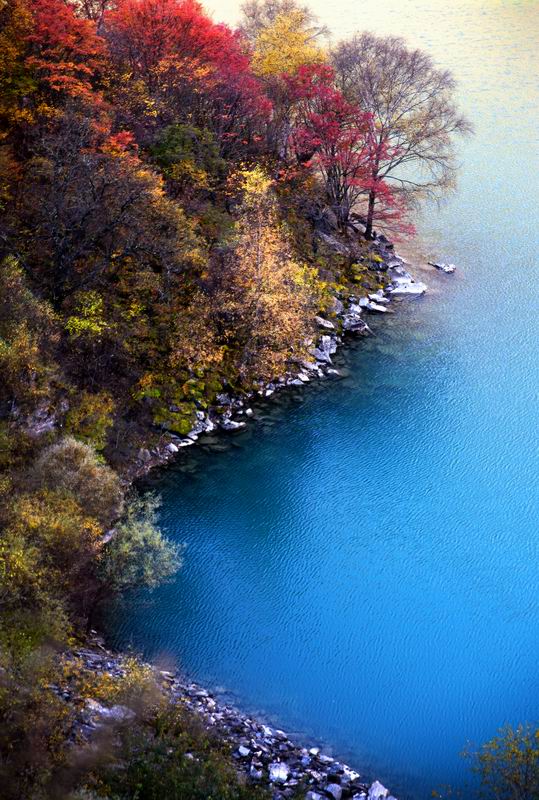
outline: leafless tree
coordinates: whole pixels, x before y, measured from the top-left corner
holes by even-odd
[[[412,203],[426,196],[433,196],[453,186],[457,166],[455,158],[454,136],[472,133],[471,123],[458,111],[454,97],[456,83],[450,72],[436,67],[430,56],[418,50],[409,49],[401,38],[393,37],[379,37],[367,32],[337,44],[332,53],[332,61],[335,69],[337,86],[349,100],[358,103],[363,110],[372,113],[372,171],[367,205],[366,237],[371,238],[376,216],[377,186],[389,188],[400,202]]]
[[[315,38],[328,35],[328,29],[324,26],[319,25],[318,19],[307,5],[302,5],[295,0],[246,0],[241,7],[242,12],[241,29],[251,44],[255,42],[260,31],[272,24],[280,14],[285,14],[295,11],[301,11],[305,16],[305,23],[310,26],[311,38]]]

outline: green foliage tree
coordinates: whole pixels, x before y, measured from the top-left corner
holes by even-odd
[[[160,502],[156,497],[148,495],[133,500],[128,504],[125,515],[105,543],[100,561],[99,575],[103,591],[112,594],[119,594],[142,588],[152,589],[172,577],[181,565],[181,548],[167,540],[157,526],[157,512]]]
[[[29,288],[25,275],[14,257],[10,256],[0,262],[0,373],[2,377],[0,384],[0,402],[9,403],[27,410],[35,406],[38,401],[50,393],[50,383],[56,368],[52,358],[59,335],[58,320],[49,304],[37,298]]]
[[[472,768],[480,780],[480,796],[486,800],[536,800],[539,796],[539,727],[529,724],[521,724],[514,728],[510,724],[501,729],[498,735],[483,745],[479,750],[465,753],[472,763]]]
[[[219,146],[211,132],[191,125],[174,124],[163,129],[150,149],[153,162],[159,167],[165,177],[170,183],[175,196],[184,194],[190,189],[211,191],[226,175],[226,163],[219,153]]]

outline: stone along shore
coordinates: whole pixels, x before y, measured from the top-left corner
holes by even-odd
[[[135,462],[127,473],[127,480],[135,480],[145,475],[158,465],[165,464],[176,456],[182,448],[194,445],[201,436],[220,431],[233,431],[243,429],[254,413],[249,404],[258,397],[267,398],[289,387],[301,387],[316,379],[336,377],[340,374],[333,366],[332,357],[348,336],[364,336],[372,333],[363,315],[388,313],[392,298],[405,296],[416,297],[423,295],[428,290],[424,282],[416,281],[407,269],[405,260],[394,252],[392,243],[383,236],[379,236],[371,243],[372,249],[378,260],[376,268],[384,286],[373,293],[358,285],[357,293],[337,296],[333,298],[332,320],[316,317],[318,336],[311,342],[310,359],[302,362],[277,379],[268,383],[260,382],[258,389],[237,397],[224,392],[217,397],[218,404],[207,410],[198,410],[196,422],[191,431],[184,437],[165,431],[159,443],[151,449],[141,448]],[[354,257],[354,249],[328,234],[321,234],[327,246],[343,254]]]
[[[250,782],[270,789],[274,800],[287,800],[294,797],[303,797],[307,800],[396,800],[379,781],[368,782],[355,770],[322,752],[320,747],[303,747],[290,739],[284,731],[270,726],[217,699],[214,694],[172,672],[145,665],[149,667],[171,701],[181,705],[189,712],[200,718],[205,727],[223,741],[230,745],[237,769]],[[134,717],[134,712],[125,705],[106,705],[94,699],[87,698],[78,719],[74,737],[90,742],[98,732],[115,725],[128,724]],[[93,673],[120,678],[126,674],[127,656],[107,650],[98,636],[90,638],[89,646],[75,650],[70,654]],[[62,695],[68,702],[77,699],[69,694],[69,689],[63,688]]]

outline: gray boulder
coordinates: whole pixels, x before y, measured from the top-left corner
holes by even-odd
[[[329,330],[333,330],[335,329],[335,325],[330,321],[323,318],[319,316],[315,316],[315,321],[319,327]]]
[[[336,783],[329,783],[325,788],[327,795],[335,800],[341,800],[343,791],[341,786]]]

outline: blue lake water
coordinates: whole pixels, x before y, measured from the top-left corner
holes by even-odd
[[[461,148],[463,166],[458,191],[440,210],[428,209],[420,223],[420,238],[406,247],[431,291],[423,300],[403,300],[391,319],[376,320],[376,337],[353,345],[337,359],[345,376],[261,407],[246,433],[221,439],[228,447],[217,453],[193,448],[159,478],[163,526],[175,540],[186,543],[184,568],[176,581],[123,607],[112,620],[112,640],[175,663],[200,682],[225,687],[242,707],[261,713],[286,728],[321,741],[360,770],[387,783],[401,799],[425,800],[444,783],[463,789],[469,774],[459,754],[468,741],[486,741],[503,722],[539,721],[539,483],[538,244],[539,238],[538,75],[539,7],[537,3],[460,0],[451,3],[390,0],[384,3],[336,1],[329,8],[319,0],[312,5],[337,36],[366,27],[382,33],[401,33],[428,50],[459,78],[461,103],[476,125],[476,137]],[[451,278],[424,266],[428,256],[454,261],[462,268]],[[233,20],[238,6],[214,1],[216,16]]]

